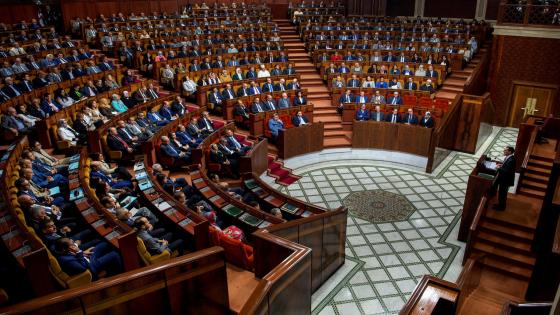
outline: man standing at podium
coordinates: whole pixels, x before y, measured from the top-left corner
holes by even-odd
[[[498,204],[493,205],[493,209],[500,211],[505,210],[507,195],[509,187],[514,185],[515,177],[515,173],[516,163],[515,158],[513,154],[515,151],[512,146],[505,147],[503,152],[505,156],[503,163],[497,165],[497,176],[492,187],[492,192],[495,193],[498,189]]]

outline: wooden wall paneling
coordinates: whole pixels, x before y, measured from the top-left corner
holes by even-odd
[[[7,24],[13,24],[18,23],[24,20],[28,22],[32,19],[37,17],[38,10],[36,6],[32,4],[19,4],[9,3],[0,5],[0,21]]]
[[[509,36],[499,35],[494,37],[494,47],[492,51],[492,61],[489,78],[489,88],[496,113],[494,123],[500,125],[505,125],[510,112],[510,94],[512,90],[513,81],[530,81],[545,84],[560,85],[560,64],[558,61],[560,58],[560,39],[533,38],[527,37]],[[557,115],[560,113],[560,93],[556,93],[551,113]]]
[[[425,1],[424,16],[431,17],[440,17],[463,18],[474,18],[476,13],[476,1],[470,0],[456,0],[452,1],[446,0],[429,0]]]
[[[311,255],[312,289],[313,291],[317,290],[324,281],[321,276],[323,267],[322,265],[323,245],[323,220],[318,220],[299,225],[299,235],[297,243],[312,249]]]
[[[129,3],[130,7],[130,11],[134,11],[137,15],[142,12],[146,14],[147,15],[151,12],[150,9],[150,1],[148,0],[130,0]]]
[[[386,5],[386,14],[389,16],[414,16],[415,0],[387,0]]]
[[[347,221],[347,210],[344,211],[334,216],[325,217],[323,221],[323,237],[322,260],[322,270],[323,268],[322,281],[324,282],[345,262],[345,245]]]
[[[93,12],[95,12],[95,15],[90,17],[94,18],[99,15],[102,14],[106,17],[110,17],[113,13],[117,13],[120,12],[120,7],[119,2],[115,1],[96,1],[94,2],[87,2],[90,7],[94,7]]]
[[[487,0],[487,4],[485,18],[487,20],[497,20],[499,7],[501,0]]]
[[[273,284],[268,295],[268,302],[270,311],[269,315],[292,314],[303,314],[308,312],[311,308],[311,290],[309,286],[311,279],[311,255],[306,255],[292,267],[289,273],[282,277]]]
[[[174,0],[160,0],[159,3],[160,10],[163,12],[164,11],[168,13],[179,12],[181,11],[181,7],[179,6],[178,1]]]

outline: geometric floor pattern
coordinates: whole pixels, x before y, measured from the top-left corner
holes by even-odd
[[[401,165],[383,165],[361,161],[344,161],[335,166],[311,166],[294,172],[303,178],[288,187],[275,186],[280,190],[294,197],[328,208],[337,208],[350,193],[362,191],[381,190],[404,196],[417,209],[405,220],[380,223],[372,223],[349,214],[347,230],[346,253],[349,262],[340,275],[335,275],[324,285],[329,291],[313,294],[312,314],[396,314],[401,309],[424,274],[429,274],[454,282],[461,270],[461,261],[464,244],[456,240],[459,219],[469,174],[481,153],[486,153],[493,157],[501,157],[503,146],[515,144],[518,130],[511,128],[495,128],[493,134],[475,155],[453,152],[438,167],[432,174],[411,170]]]

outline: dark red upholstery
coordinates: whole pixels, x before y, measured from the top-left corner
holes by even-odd
[[[254,261],[253,254],[253,250],[251,246],[247,245],[242,242],[238,240],[233,239],[225,235],[221,234],[220,237],[220,246],[224,248],[225,251],[226,261],[241,268],[248,270],[252,270]]]

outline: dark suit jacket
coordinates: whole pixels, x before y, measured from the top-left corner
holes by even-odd
[[[411,125],[415,125],[418,124],[418,119],[416,115],[412,114],[410,118],[410,123]],[[402,121],[404,123],[408,123],[409,119],[409,115],[408,113],[403,116]]]
[[[387,122],[391,122],[392,120],[393,115],[392,113],[387,115],[386,116],[386,120]],[[401,122],[401,118],[399,114],[396,114],[396,121],[397,123]]]
[[[365,110],[359,109],[358,109],[355,116],[356,120],[360,121],[369,120],[370,115],[370,111],[366,109]]]
[[[508,157],[500,168],[498,168],[497,182],[501,185],[512,186],[514,185],[515,175],[515,171],[516,163],[515,156],[512,155]]]
[[[253,102],[251,106],[251,109],[252,113],[257,113],[259,112],[257,108],[256,103]],[[260,107],[263,112],[267,110],[267,105],[266,107],[263,103],[259,103]]]
[[[411,89],[410,88],[410,85],[412,85],[412,90],[416,90],[417,88],[417,84],[413,82],[414,83],[406,82],[404,85],[404,89],[407,90]]]
[[[381,112],[379,114],[379,119],[377,119],[377,112],[375,111],[371,111],[370,114],[370,119],[376,121],[384,121],[385,119],[385,113]]]
[[[249,114],[248,109],[247,107],[236,106],[234,110],[234,115],[237,116],[241,116],[247,119],[249,118]]]
[[[109,147],[111,149],[123,152],[127,152],[127,147],[116,138],[116,136],[112,135],[108,135],[107,139],[107,143]],[[122,139],[122,140],[126,142],[126,140]]]
[[[297,115],[292,118],[292,124],[297,127],[300,125],[300,121]],[[308,121],[307,117],[303,116],[302,117],[302,118],[305,123],[309,123],[309,121]]]

